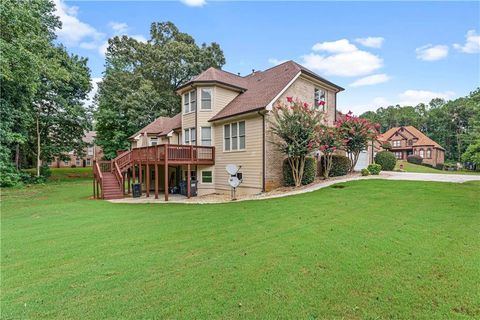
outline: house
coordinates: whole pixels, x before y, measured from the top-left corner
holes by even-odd
[[[271,132],[272,108],[279,101],[286,102],[286,97],[293,97],[321,109],[324,113],[328,123],[333,124],[336,117],[336,96],[343,88],[323,78],[293,61],[288,61],[264,71],[255,71],[245,77],[214,68],[208,69],[178,88],[176,92],[181,96],[181,113],[171,118],[160,117],[130,137],[131,150],[122,154],[114,160],[113,165],[119,168],[114,172],[120,180],[140,178],[147,196],[153,191],[158,198],[158,192],[164,192],[167,201],[168,194],[183,181],[187,181],[187,187],[190,188],[190,180],[198,180],[198,194],[219,193],[228,193],[231,189],[228,180],[230,176],[225,169],[228,164],[234,164],[240,167],[242,183],[237,190],[237,194],[253,194],[271,190],[283,184],[282,165],[284,156],[277,148],[274,142],[276,138]]]
[[[379,140],[387,142],[391,145],[391,152],[393,152],[398,160],[406,160],[409,155],[417,155],[423,158],[423,163],[435,166],[438,164],[444,164],[444,159],[445,149],[413,126],[402,126],[400,127],[395,127],[390,129],[379,137]]]
[[[96,135],[96,131],[88,131],[82,139],[87,145],[83,151],[84,155],[82,156],[77,155],[72,151],[64,155],[63,159],[56,157],[51,161],[47,164],[51,168],[55,168],[70,167],[74,166],[79,167],[90,167],[93,165],[93,161],[99,159],[103,159],[103,152],[101,147],[95,144],[94,140]]]

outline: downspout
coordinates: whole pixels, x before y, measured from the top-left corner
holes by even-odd
[[[260,111],[258,111],[258,113],[262,118],[262,133],[263,137],[262,142],[262,192],[265,192],[266,174],[266,165],[265,161],[266,157],[265,155],[266,149],[266,145],[265,126],[265,114]]]

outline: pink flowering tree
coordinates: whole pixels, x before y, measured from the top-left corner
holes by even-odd
[[[328,179],[333,163],[332,159],[335,151],[342,149],[344,148],[343,139],[340,130],[336,127],[330,127],[326,125],[321,125],[317,132],[317,142],[319,150],[322,152],[321,162],[322,168],[322,173],[324,178]]]
[[[287,97],[287,103],[278,102],[273,109],[273,120],[271,123],[271,130],[279,139],[275,142],[280,150],[285,154],[292,171],[293,179],[296,187],[300,186],[304,174],[305,158],[317,147],[316,140],[316,136],[321,122],[322,114],[307,104],[299,100],[295,100],[291,97]]]
[[[353,115],[351,111],[336,121],[336,127],[339,131],[343,141],[343,149],[347,152],[351,162],[350,172],[352,172],[358,160],[360,152],[366,150],[369,142],[376,138],[378,134],[377,130],[379,126],[378,124],[374,124],[366,119],[363,119]]]

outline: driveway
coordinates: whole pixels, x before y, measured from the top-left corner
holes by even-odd
[[[399,172],[382,172],[378,177],[383,179],[394,180],[402,180],[423,181],[444,182],[461,183],[469,181],[480,181],[480,175],[469,175],[453,174],[421,173]]]

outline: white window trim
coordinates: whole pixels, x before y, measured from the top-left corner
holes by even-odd
[[[188,145],[197,145],[197,131],[195,127],[191,127],[189,128],[184,128],[182,134],[183,132],[183,144]],[[194,128],[195,132],[195,144],[192,144],[192,136],[191,132]],[[185,131],[188,131],[189,140],[188,144],[185,139],[186,138],[186,134]]]
[[[200,174],[200,180],[201,184],[208,185],[213,185],[214,183],[214,174],[213,170],[209,169],[210,170],[201,170],[200,172],[201,176]],[[206,172],[211,172],[212,182],[203,182],[203,173]]]
[[[248,149],[246,148],[247,142],[247,138],[246,140],[247,134],[247,121],[245,120],[238,120],[240,121],[236,121],[228,123],[224,123],[222,126],[222,135],[223,139],[222,140],[223,152],[227,153],[244,152]],[[232,132],[231,130],[232,126],[231,125],[237,123],[237,128],[238,134],[239,132],[239,125],[238,125],[241,121],[245,123],[245,148],[241,149],[239,148],[235,150],[231,150],[232,142],[231,144],[232,138]],[[226,150],[225,147],[225,126],[230,124],[230,150]],[[238,142],[238,146],[240,145],[239,141],[240,141],[239,137],[241,136],[237,135]]]
[[[200,145],[203,146],[203,128],[209,128],[210,130],[210,145],[208,146],[212,146],[214,145],[213,138],[213,130],[211,126],[201,126],[200,129]]]
[[[202,112],[209,112],[213,110],[214,98],[214,92],[213,88],[208,87],[206,88],[199,88],[200,96],[200,106],[199,111]],[[211,101],[210,108],[208,109],[203,109],[202,106],[202,90],[208,90],[210,91]],[[197,106],[198,108],[198,104],[197,102]]]
[[[182,113],[185,115],[189,114],[194,113],[197,111],[198,107],[198,91],[197,89],[193,89],[193,90],[191,90],[182,94]],[[196,94],[195,95],[196,109],[192,111],[191,108],[191,98],[190,96],[192,92],[193,92],[195,91]],[[188,93],[189,100],[188,104],[189,108],[189,112],[185,112],[185,95],[187,95]]]

